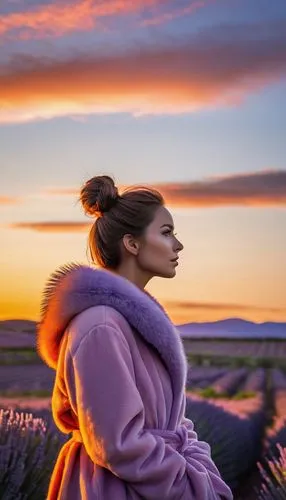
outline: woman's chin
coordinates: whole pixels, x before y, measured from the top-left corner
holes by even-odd
[[[173,265],[163,268],[165,269],[155,271],[155,273],[153,269],[153,276],[164,278],[172,278],[176,276],[176,266],[172,263]]]
[[[161,274],[161,277],[167,278],[171,279],[169,278],[174,278],[176,275],[176,270],[175,268],[170,270],[169,270]]]

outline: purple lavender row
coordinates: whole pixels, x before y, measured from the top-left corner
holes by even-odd
[[[0,416],[0,498],[4,500],[44,500],[46,497],[47,489],[51,473],[60,447],[67,437],[54,430],[49,430],[49,423],[40,418],[36,418],[30,413],[19,412],[1,409]]]
[[[211,387],[215,390],[216,393],[225,394],[230,396],[234,394],[241,383],[243,382],[247,375],[248,371],[245,367],[233,370],[230,370],[225,374],[220,377],[213,383]]]
[[[257,409],[256,412],[243,419],[205,400],[197,400],[187,396],[186,407],[186,417],[193,421],[195,430],[199,439],[210,444],[212,452],[212,457],[226,483],[233,489],[239,486],[241,477],[253,466],[259,458],[261,451],[261,446],[265,423],[265,412],[263,406]]]
[[[228,368],[212,367],[204,367],[198,366],[200,367],[194,366],[194,367],[189,365],[188,369],[187,380],[187,387],[195,387],[203,383],[210,384],[222,375],[226,374],[229,369]]]
[[[271,377],[273,390],[286,390],[286,376],[282,370],[278,369],[272,369],[271,372]]]
[[[266,385],[266,370],[263,368],[258,368],[253,371],[247,375],[245,382],[241,385],[240,390],[240,391],[247,392],[264,392]]]
[[[229,342],[222,340],[217,340],[211,339],[207,340],[191,339],[185,336],[184,341],[184,345],[187,353],[195,355],[238,357],[250,357],[255,359],[259,358],[276,359],[282,359],[286,357],[286,342],[281,342],[266,340],[268,341],[259,340],[253,341],[237,340]]]
[[[52,391],[55,375],[55,371],[44,364],[36,364],[34,365],[0,365],[0,390],[5,391],[10,390],[19,391],[48,390]]]
[[[286,468],[286,449],[285,440],[283,445],[278,435],[272,439],[277,439],[271,445],[266,454],[258,463],[258,467],[261,475],[261,483],[260,488],[255,488],[258,500],[281,500],[286,498],[286,478],[285,474]],[[283,429],[284,431],[284,439],[286,434],[286,424]]]

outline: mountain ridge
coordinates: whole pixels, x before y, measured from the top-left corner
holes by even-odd
[[[237,338],[244,339],[281,339],[286,340],[286,322],[264,322],[258,323],[238,318],[226,318],[228,319],[219,320],[212,322],[194,322],[177,325],[176,327],[182,337],[195,338],[214,338],[216,337],[228,339],[233,339]]]
[[[254,322],[235,317],[233,318],[227,318],[220,320],[205,322],[193,322],[175,325],[181,337],[196,338],[203,338],[248,339],[279,339],[286,340],[286,322]],[[20,333],[23,332],[36,333],[37,322],[33,320],[21,319],[10,319],[6,320],[0,320],[0,331],[8,331]]]

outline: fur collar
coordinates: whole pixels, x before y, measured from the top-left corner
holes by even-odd
[[[143,337],[149,343],[155,347],[165,363],[170,374],[173,383],[179,391],[186,382],[187,363],[181,338],[178,332],[161,305],[150,293],[141,290],[128,280],[110,271],[102,269],[96,269],[88,266],[72,263],[58,268],[49,278],[43,292],[41,307],[41,319],[38,325],[37,334],[37,350],[42,359],[51,367],[56,370],[61,338],[68,324],[77,314],[90,307],[97,305],[108,305],[120,312],[127,320]]]

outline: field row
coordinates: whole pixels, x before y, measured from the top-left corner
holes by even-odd
[[[244,367],[236,369],[212,367],[205,367],[189,366],[187,378],[187,389],[196,391],[211,388],[215,393],[227,396],[231,396],[239,392],[245,393],[250,392],[263,392],[266,390],[267,378],[267,372],[265,368],[249,369]],[[274,390],[286,390],[286,373],[279,369],[269,369],[269,389]]]
[[[251,369],[245,367],[236,369],[227,367],[212,367],[192,366],[190,365],[188,371],[186,389],[196,391],[212,388],[213,392],[225,396],[232,396],[239,392],[245,393],[252,392],[265,391],[266,387],[266,376],[267,370],[263,368]],[[31,365],[0,366],[0,392],[10,391],[20,392],[21,391],[52,390],[55,376],[55,371],[43,364],[29,364]],[[279,369],[272,369],[268,370],[271,387],[276,390],[280,389],[282,390],[286,389],[286,373]]]
[[[42,390],[51,391],[53,386],[55,375],[55,371],[43,364],[32,365],[0,366],[0,393],[2,394],[6,392],[14,392],[37,391]]]
[[[286,359],[286,341],[273,341],[255,340],[251,341],[235,340],[226,341],[220,340],[199,340],[183,339],[184,348],[187,354],[197,355],[214,356],[239,357],[266,358],[275,358]]]

